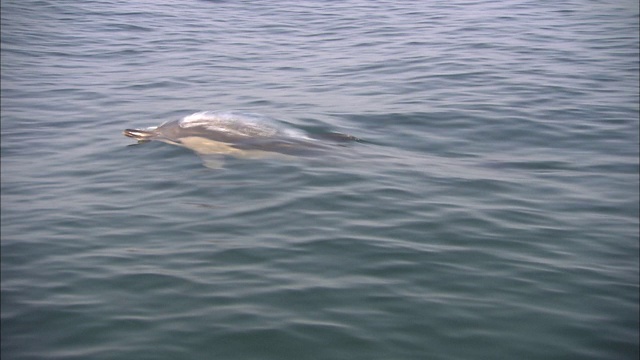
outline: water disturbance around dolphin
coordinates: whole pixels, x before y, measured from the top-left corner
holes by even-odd
[[[213,111],[203,111],[186,116],[182,119],[169,121],[157,126],[140,129],[124,129],[124,135],[136,139],[139,144],[154,140],[184,147],[192,150],[202,158],[205,166],[218,169],[221,165],[221,156],[230,156],[253,159],[272,157],[284,157],[317,154],[330,146],[360,140],[350,135],[334,132],[318,134],[311,134],[264,115],[258,114],[233,111],[219,112]]]

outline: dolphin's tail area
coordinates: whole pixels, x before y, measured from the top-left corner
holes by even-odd
[[[327,132],[329,133],[315,134],[311,135],[312,138],[322,140],[331,141],[337,143],[360,142],[363,140],[351,135],[338,132]]]
[[[151,128],[149,129],[125,129],[123,133],[125,136],[133,138],[139,141],[140,142],[145,142],[149,141],[157,136],[156,131],[155,133],[155,128]]]

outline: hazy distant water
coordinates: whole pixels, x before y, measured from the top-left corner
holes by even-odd
[[[1,2],[1,209],[1,358],[6,359],[637,359],[639,354],[638,1],[344,1],[7,1]],[[229,109],[262,113],[312,132],[339,130],[364,139],[316,158],[251,160],[228,158],[222,170],[207,169],[191,151],[157,142],[131,147],[122,129],[155,125],[199,111]]]

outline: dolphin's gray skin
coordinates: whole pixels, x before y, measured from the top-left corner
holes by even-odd
[[[135,139],[142,143],[154,140],[185,147],[194,151],[205,160],[205,165],[209,167],[219,167],[219,162],[203,157],[210,155],[229,155],[244,158],[260,158],[272,156],[280,156],[303,155],[314,153],[327,148],[332,144],[355,141],[359,140],[352,136],[334,132],[318,135],[311,135],[301,130],[290,127],[268,117],[258,114],[234,112],[218,112],[207,111],[195,113],[178,120],[165,122],[159,126],[142,129],[124,129],[124,135]]]

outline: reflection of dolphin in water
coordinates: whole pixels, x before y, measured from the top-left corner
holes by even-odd
[[[185,147],[194,151],[203,158],[206,166],[211,167],[220,167],[219,161],[209,157],[213,155],[228,155],[243,158],[258,158],[278,156],[304,155],[316,153],[328,148],[330,145],[359,140],[353,136],[333,132],[315,135],[309,134],[301,130],[289,127],[271,118],[257,114],[233,112],[213,112],[207,111],[193,114],[178,120],[166,122],[159,126],[142,129],[125,129],[123,135],[137,139],[139,143],[155,140]]]

